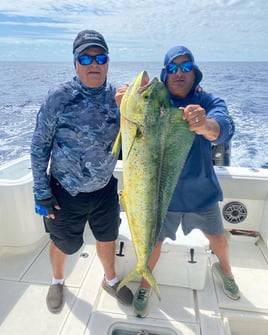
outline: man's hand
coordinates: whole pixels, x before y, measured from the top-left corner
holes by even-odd
[[[118,88],[115,95],[115,100],[118,108],[120,107],[121,101],[123,97],[124,93],[125,93],[129,86],[128,84],[123,87]]]
[[[188,121],[189,127],[189,129],[197,134],[202,135],[208,140],[211,141],[215,141],[218,137],[220,133],[220,126],[215,120],[206,118],[206,110],[199,105],[187,105],[189,106],[179,108],[183,110],[183,119]]]
[[[56,210],[60,210],[60,206],[59,206],[55,197],[53,195],[51,198],[43,200],[39,200],[35,199],[35,212],[40,215],[45,216],[52,219],[55,219],[55,216],[54,211]]]

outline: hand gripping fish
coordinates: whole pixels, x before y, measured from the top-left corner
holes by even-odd
[[[135,267],[120,283],[118,290],[128,282],[139,276],[143,277],[149,282],[160,301],[160,292],[156,281],[148,266],[148,261],[159,235],[162,224],[167,212],[170,201],[185,161],[192,145],[194,135],[188,128],[188,123],[182,119],[182,110],[170,106],[168,91],[164,84],[156,78],[149,82],[149,77],[146,71],[142,71],[131,83],[123,97],[120,108],[121,119],[120,130],[113,148],[113,154],[117,158],[122,145],[123,169],[123,190],[121,200],[125,209],[137,259],[137,263]]]

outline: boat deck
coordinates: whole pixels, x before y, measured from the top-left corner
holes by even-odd
[[[211,274],[211,264],[217,259],[207,249],[206,243],[196,232],[195,243],[187,240],[164,244],[160,262],[155,270],[161,293],[161,302],[153,292],[150,301],[150,312],[146,318],[136,318],[131,307],[121,305],[101,288],[103,270],[95,251],[95,241],[88,228],[85,233],[85,244],[79,252],[69,257],[66,266],[66,287],[65,294],[66,302],[61,313],[52,315],[47,309],[45,300],[51,278],[51,269],[49,261],[49,239],[45,235],[38,243],[25,247],[0,247],[0,254],[0,334],[55,335],[137,335],[232,335],[248,334],[261,335],[267,334],[268,320],[268,250],[261,238],[240,236],[233,236],[228,233],[233,272],[242,294],[241,299],[233,301],[224,295],[219,283]],[[122,275],[132,266],[132,261],[135,257],[126,228],[126,222],[123,218],[120,239],[125,244],[124,257],[116,257],[118,273]],[[188,250],[194,246],[196,263],[190,264]],[[134,293],[138,286],[138,281],[128,283]],[[182,276],[188,277],[181,284]],[[200,281],[200,288],[191,288],[197,287]],[[182,263],[177,264],[180,258]],[[164,260],[170,259],[169,263]]]

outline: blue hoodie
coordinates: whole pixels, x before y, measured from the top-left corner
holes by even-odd
[[[192,212],[204,210],[208,208],[215,203],[223,199],[223,194],[213,167],[211,142],[207,140],[204,136],[196,134],[193,144],[188,156],[176,187],[169,207],[169,211],[187,212]],[[190,50],[183,46],[176,46],[169,50],[166,55],[164,61],[164,67],[161,71],[160,78],[165,84],[167,79],[166,65],[170,63],[177,57],[185,55],[189,56],[194,65],[195,75],[195,81],[193,87],[186,97],[182,99],[176,96],[170,95],[170,102],[175,107],[185,107],[190,104],[197,104],[205,109],[207,118],[213,119],[217,121],[220,127],[220,134],[217,140],[212,143],[217,144],[230,141],[234,133],[234,124],[232,119],[228,112],[225,102],[221,99],[204,91],[200,92],[196,89],[202,79],[202,73],[199,68],[195,63],[193,55]]]

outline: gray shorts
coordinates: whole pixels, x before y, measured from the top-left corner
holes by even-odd
[[[176,240],[176,233],[179,226],[181,223],[183,232],[186,235],[190,233],[194,229],[200,229],[204,233],[211,235],[219,235],[223,233],[224,229],[219,206],[217,202],[216,204],[209,208],[201,211],[188,213],[184,212],[168,212],[165,218],[158,240],[162,243],[166,237],[170,238],[172,240]]]

